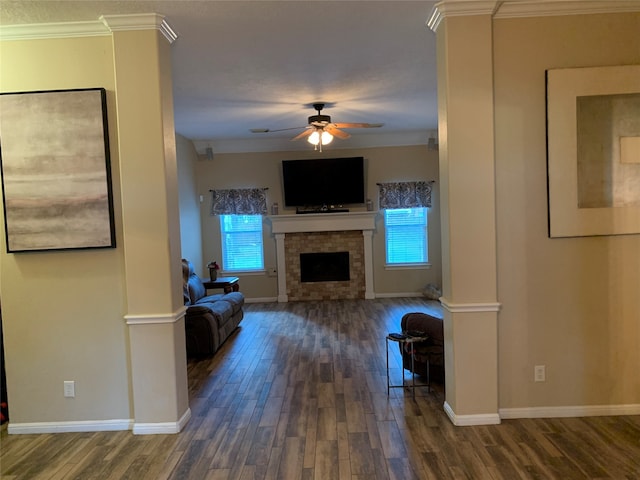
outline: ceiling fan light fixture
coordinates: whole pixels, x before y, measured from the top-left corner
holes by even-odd
[[[316,130],[310,134],[308,138],[308,142],[313,145],[318,145],[320,142],[320,135],[318,131]]]
[[[315,146],[322,145],[327,145],[333,141],[333,135],[328,132],[322,129],[318,128],[308,136],[307,141],[311,144]]]

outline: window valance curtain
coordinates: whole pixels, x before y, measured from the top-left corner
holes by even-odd
[[[415,208],[424,207],[431,207],[431,196],[433,181],[419,181],[415,182],[378,183],[379,189],[379,209],[385,209]]]
[[[248,188],[246,189],[225,189],[209,190],[212,194],[212,201],[210,215],[228,215],[232,214],[243,215],[267,215],[266,193],[267,188]]]

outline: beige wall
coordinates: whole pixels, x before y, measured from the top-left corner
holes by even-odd
[[[547,233],[547,210],[545,128],[545,69],[553,68],[640,64],[640,13],[494,20],[495,101],[498,261],[498,297],[502,307],[499,317],[499,396],[501,409],[565,406],[640,405],[640,235],[548,239]],[[533,383],[533,365],[546,365],[547,382]]]
[[[365,157],[366,195],[373,200],[374,208],[377,209],[378,182],[421,180],[436,180],[432,197],[433,205],[429,212],[429,258],[432,265],[430,269],[416,269],[388,270],[384,268],[385,257],[383,219],[379,217],[373,239],[375,293],[379,295],[411,294],[420,295],[425,286],[431,282],[441,286],[440,218],[439,209],[438,162],[437,151],[430,151],[424,146],[407,146],[349,150],[329,149],[321,155],[326,158],[334,157],[361,156]],[[207,276],[204,266],[208,260],[221,260],[219,219],[209,215],[211,203],[210,189],[221,188],[268,187],[267,196],[268,206],[277,201],[280,214],[295,214],[295,209],[285,209],[282,194],[281,161],[287,159],[318,158],[319,154],[310,147],[301,152],[240,153],[236,154],[216,154],[213,160],[207,160],[202,155],[196,165],[197,195],[204,195],[204,202],[200,204],[204,258],[201,265],[195,264],[196,270]],[[249,299],[275,299],[277,292],[276,278],[262,274],[241,276],[242,290]],[[276,267],[275,239],[271,234],[268,218],[264,224],[265,267]],[[364,205],[350,210],[365,210]]]
[[[182,257],[189,259],[196,266],[204,265],[202,254],[202,234],[200,218],[200,203],[197,189],[196,166],[198,155],[191,141],[180,135],[176,135],[176,142],[178,162],[178,186],[180,217],[180,229],[182,252]]]
[[[122,249],[6,254],[4,232],[2,228],[0,259],[1,289],[10,416],[12,424],[39,422],[95,421],[132,418],[132,404],[129,393],[127,330],[124,321],[124,270]],[[117,245],[123,244],[119,181],[117,128],[114,95],[113,55],[110,37],[93,37],[76,40],[10,41],[0,42],[0,90],[4,92],[97,87],[106,87],[107,96],[117,239]],[[74,380],[76,384],[76,397],[72,399],[62,397],[64,380]]]

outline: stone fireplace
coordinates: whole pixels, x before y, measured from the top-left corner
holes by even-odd
[[[270,217],[272,231],[276,238],[278,282],[278,302],[310,300],[374,298],[373,284],[372,234],[375,227],[375,212],[283,215]],[[321,279],[317,281],[303,281],[301,277],[301,255],[312,254],[328,254],[332,256],[338,253],[348,253],[348,279]],[[327,263],[327,268],[333,268]]]
[[[364,297],[365,290],[363,252],[363,238],[361,233],[357,231],[344,231],[340,232],[311,232],[287,234],[285,238],[285,254],[287,289],[288,299],[292,301],[313,300],[359,299]],[[302,270],[301,255],[312,253],[317,254],[339,253],[340,252],[348,252],[348,258],[349,280],[333,280],[305,282],[302,277]]]

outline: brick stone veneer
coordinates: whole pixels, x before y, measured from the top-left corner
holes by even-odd
[[[335,231],[331,232],[287,233],[284,240],[285,249],[287,292],[289,301],[316,300],[365,299],[365,276],[363,235],[361,231]],[[349,251],[350,281],[300,282],[300,253],[321,253],[340,252]]]

